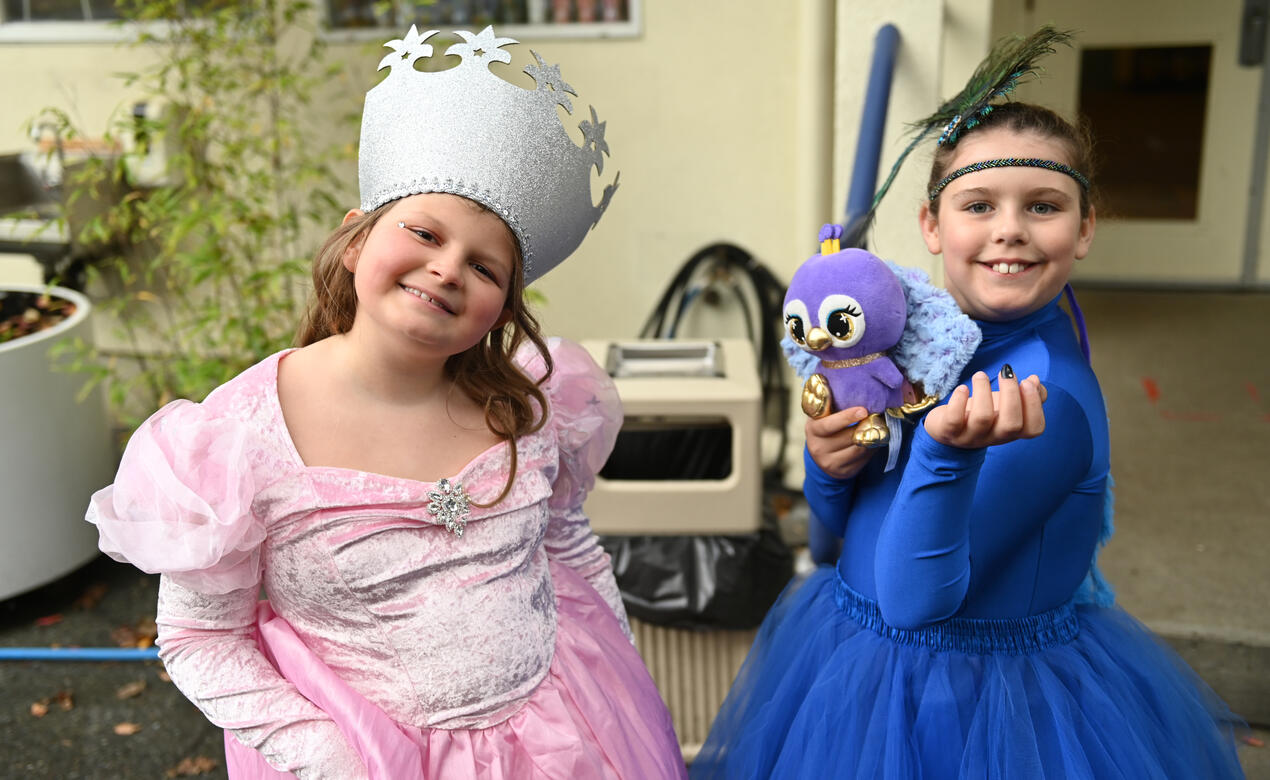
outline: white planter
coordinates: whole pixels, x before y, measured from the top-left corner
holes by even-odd
[[[78,292],[54,286],[49,292],[76,303],[76,313],[52,328],[0,344],[0,600],[53,581],[96,557],[97,529],[83,520],[90,494],[111,482],[117,462],[102,394],[96,390],[82,402],[75,399],[86,379],[81,375],[53,370],[49,353],[55,343],[78,336],[91,344],[90,301]],[[5,284],[4,290],[39,293],[45,287]]]

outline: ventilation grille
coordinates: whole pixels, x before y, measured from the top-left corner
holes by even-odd
[[[631,619],[630,624],[639,650],[671,714],[686,762],[691,762],[700,750],[715,716],[744,660],[756,634],[756,630],[731,630],[697,631],[662,627]]]

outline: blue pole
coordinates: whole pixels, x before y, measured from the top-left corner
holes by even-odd
[[[149,648],[96,648],[0,647],[0,661],[141,661],[158,660],[158,649],[153,647]]]
[[[900,37],[898,30],[892,23],[881,26],[876,36],[873,56],[861,118],[861,125],[848,194],[844,224],[849,228],[855,220],[869,211],[875,193],[890,92]]]

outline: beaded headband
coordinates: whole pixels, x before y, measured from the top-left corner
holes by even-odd
[[[929,192],[929,200],[934,201],[943,189],[954,180],[967,174],[989,169],[1005,167],[1034,167],[1062,173],[1072,178],[1087,192],[1091,189],[1087,177],[1065,164],[1050,160],[1038,158],[1004,158],[977,162],[956,169],[940,180]]]
[[[577,248],[604,211],[617,188],[617,179],[604,187],[599,204],[592,203],[592,173],[601,174],[609,148],[605,138],[606,122],[599,119],[593,106],[579,124],[583,141],[578,146],[562,124],[557,107],[572,115],[574,88],[562,79],[559,68],[532,51],[536,62],[523,69],[537,84],[532,90],[505,81],[490,70],[491,62],[509,63],[513,56],[503,48],[516,40],[497,36],[489,26],[479,33],[455,31],[462,40],[449,46],[444,53],[461,57],[458,66],[428,73],[414,67],[417,60],[434,57],[433,46],[425,42],[439,31],[420,32],[413,25],[404,37],[384,44],[393,51],[381,60],[379,69],[390,68],[388,76],[366,94],[359,151],[360,208],[367,212],[393,200],[419,193],[439,192],[463,196],[489,208],[509,226],[521,248],[526,286],[562,261]]]

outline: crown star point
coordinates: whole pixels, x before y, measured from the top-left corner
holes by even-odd
[[[578,124],[584,136],[583,149],[592,150],[593,162],[597,169],[597,173],[603,173],[603,157],[609,154],[609,148],[604,136],[607,122],[600,122],[594,107],[590,106],[591,120],[584,119]]]
[[[542,93],[550,95],[555,103],[564,107],[568,113],[572,114],[572,103],[567,95],[577,95],[575,89],[563,80],[558,64],[548,65],[538,52],[530,50],[537,63],[526,66],[523,71],[536,81],[536,91]]]
[[[415,61],[422,57],[431,57],[433,53],[433,47],[425,41],[440,30],[430,30],[420,34],[414,24],[410,29],[402,39],[397,39],[386,42],[383,47],[392,49],[393,53],[384,56],[380,62],[377,71],[389,66],[395,69],[400,66],[412,69]]]
[[[488,65],[492,60],[508,64],[511,60],[511,54],[500,47],[519,42],[515,39],[495,36],[492,26],[488,26],[477,34],[462,30],[455,31],[464,41],[450,45],[445,54],[461,56],[465,65],[469,60]]]

